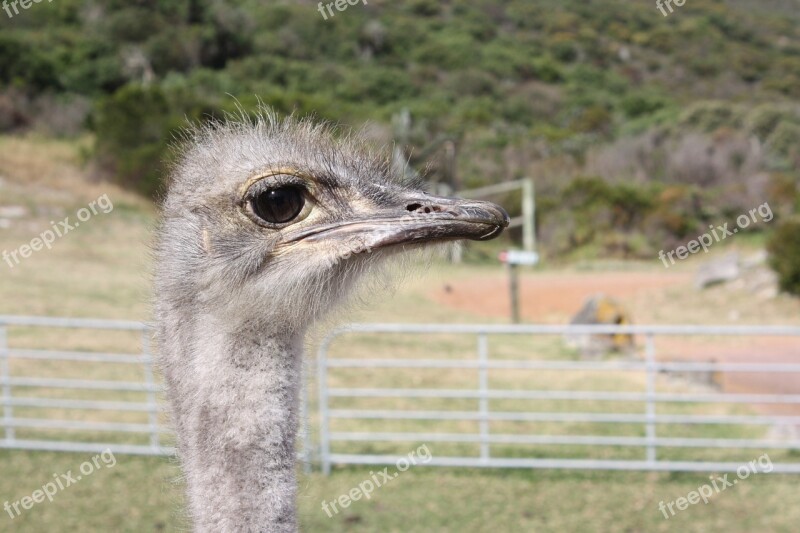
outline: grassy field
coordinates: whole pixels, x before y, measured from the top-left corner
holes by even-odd
[[[709,482],[709,474],[669,474],[581,471],[552,471],[413,468],[331,518],[320,507],[369,479],[376,467],[337,467],[329,477],[301,473],[299,503],[304,531],[712,531],[795,531],[800,517],[795,476],[755,475],[666,521],[658,508],[660,501],[670,502]],[[16,249],[50,227],[50,220],[62,220],[106,193],[115,205],[112,213],[97,216],[55,243],[52,250],[38,252],[12,269],[0,263],[0,314],[18,314],[147,320],[150,264],[147,248],[155,210],[142,200],[107,184],[85,184],[75,146],[52,141],[0,138],[0,205],[22,205],[27,214],[0,231],[0,251]],[[0,515],[0,531],[183,531],[188,527],[183,517],[180,472],[170,459],[120,456],[113,468],[102,467],[15,519]],[[800,323],[797,302],[782,297],[755,305],[745,295],[719,289],[698,295],[684,286],[633,297],[627,303],[643,321],[724,323],[731,309],[739,309],[738,321],[763,323]],[[485,318],[436,304],[430,297],[432,290],[453,279],[504,276],[499,266],[453,266],[437,263],[389,295],[338,320],[422,322],[487,322]],[[54,474],[75,472],[92,454],[0,451],[0,503],[17,501],[52,480]],[[445,336],[413,338],[357,335],[333,344],[332,357],[420,357],[435,352],[437,358],[473,357],[475,339]],[[635,374],[574,372],[563,375],[545,372],[492,372],[491,386],[515,389],[562,389],[642,391],[643,379]],[[475,372],[391,371],[332,371],[331,386],[473,388]],[[138,350],[138,336],[34,331],[24,328],[11,330],[9,341],[17,348],[57,346],[79,350]],[[140,369],[119,365],[48,364],[14,361],[12,374],[95,379],[141,379]],[[642,458],[640,448],[553,446],[492,446],[493,456]],[[559,339],[493,338],[492,355],[513,359],[535,353],[538,358],[575,359],[577,355],[564,347]],[[493,401],[492,410],[612,412],[641,412],[641,405],[580,402],[567,403],[549,400],[533,402]],[[476,432],[476,422],[426,424],[395,421],[337,421],[334,430],[406,431],[431,428],[441,432]],[[476,409],[476,401],[337,399],[334,406],[355,408]],[[604,435],[612,430],[599,424],[506,423],[493,425],[492,432]],[[748,462],[765,452],[757,450],[727,452],[671,449],[661,455],[673,459],[700,458]],[[734,431],[718,427],[677,427],[662,436],[760,437],[762,430]],[[335,444],[335,450],[405,455],[423,443],[410,442],[395,444]],[[19,409],[16,416],[112,420],[103,412],[87,415],[64,409]],[[750,408],[687,405],[677,405],[672,413],[751,413]],[[477,446],[425,442],[434,456],[457,454],[477,455]],[[664,378],[658,382],[659,392],[684,391],[698,386]],[[643,436],[643,426],[615,427],[614,435]],[[108,394],[105,399],[143,401],[139,394]],[[622,268],[645,271],[659,269],[659,265],[625,264]],[[133,413],[112,419],[145,423],[144,415]],[[798,460],[797,454],[774,452],[771,460]],[[42,437],[42,430],[18,430],[19,437]],[[52,391],[31,389],[26,394],[53,397]],[[62,398],[77,398],[74,392],[62,391]],[[70,437],[100,438],[86,433]]]

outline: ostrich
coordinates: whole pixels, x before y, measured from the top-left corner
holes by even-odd
[[[495,204],[430,196],[394,176],[390,164],[370,151],[356,135],[338,135],[330,126],[290,117],[281,119],[268,109],[261,109],[255,118],[236,117],[190,130],[176,161],[166,195],[156,250],[155,310],[162,371],[177,439],[178,456],[186,479],[189,518],[198,532],[296,532],[295,438],[298,416],[302,350],[306,329],[349,295],[360,278],[394,252],[457,239],[487,240],[498,236],[509,223],[508,214]]]

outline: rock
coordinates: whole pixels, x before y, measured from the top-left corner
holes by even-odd
[[[741,261],[741,265],[742,269],[747,270],[755,268],[760,266],[765,265],[768,259],[768,254],[766,250],[761,250],[756,253],[747,257]]]
[[[695,384],[714,389],[718,391],[723,390],[723,383],[724,379],[723,372],[717,371],[713,370],[695,371],[663,370],[660,372],[670,378],[680,380],[686,383]],[[692,361],[692,363],[705,363],[713,365],[718,362],[713,359]],[[686,363],[686,360],[675,359],[673,360],[665,360],[661,362],[680,363]]]
[[[767,440],[778,441],[800,441],[800,426],[794,425],[772,425],[769,429],[766,436]]]
[[[779,293],[779,287],[777,274],[773,271],[765,267],[758,267],[747,273],[745,280],[746,290],[763,300],[775,298]]]
[[[616,325],[631,324],[632,320],[626,310],[615,299],[599,293],[587,299],[583,306],[573,317],[569,324],[600,325]],[[567,344],[580,350],[583,358],[598,358],[610,351],[628,352],[634,348],[633,336],[624,334],[614,335],[568,335],[564,337]]]
[[[738,278],[741,272],[739,265],[739,254],[736,252],[731,252],[720,258],[706,263],[699,268],[695,277],[695,284],[696,288],[701,289],[718,284],[734,280]]]
[[[764,249],[741,260],[737,252],[732,252],[717,260],[704,264],[698,271],[695,278],[695,284],[697,288],[703,288],[721,283],[726,283],[726,289],[733,291],[745,291],[755,295],[762,300],[775,298],[779,293],[778,281],[777,276],[767,265],[768,255]]]
[[[28,212],[27,209],[22,206],[0,206],[0,218],[10,219],[19,218],[26,216]]]

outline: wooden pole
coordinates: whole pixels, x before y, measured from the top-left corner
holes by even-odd
[[[518,267],[514,264],[509,264],[510,293],[511,309],[511,314],[512,322],[516,324],[520,322],[519,309],[518,271]]]
[[[534,252],[536,247],[535,238],[535,192],[534,183],[531,178],[522,179],[522,207],[523,229],[523,250],[530,252]]]

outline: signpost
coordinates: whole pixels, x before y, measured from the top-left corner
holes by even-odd
[[[528,266],[533,266],[539,263],[539,254],[533,251],[510,250],[499,253],[499,260],[508,265],[510,283],[509,284],[510,292],[512,323],[520,323],[519,308],[519,299],[518,276],[517,268],[519,265]]]

